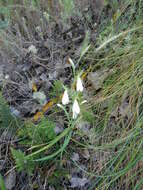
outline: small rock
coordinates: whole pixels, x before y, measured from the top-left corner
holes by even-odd
[[[70,179],[71,187],[71,188],[82,187],[86,185],[86,184],[90,181],[86,178],[73,177]]]
[[[20,67],[18,68],[24,72],[28,72],[31,68],[31,64],[27,63],[24,64],[19,66]]]
[[[90,155],[88,149],[84,149],[83,153],[83,157],[88,160],[90,157]]]
[[[45,72],[45,68],[41,66],[37,68],[35,68],[35,70],[37,75],[41,75]]]
[[[90,130],[90,123],[86,121],[81,121],[77,124],[76,128],[81,130],[83,133],[88,134]]]
[[[76,162],[79,161],[79,154],[74,152],[71,158],[72,160]]]
[[[62,125],[58,122],[57,122],[55,127],[54,130],[56,135],[57,135],[63,131],[64,129]]]
[[[18,117],[19,115],[20,117],[20,111],[17,110],[17,109],[12,106],[10,108],[11,114]]]
[[[47,82],[48,80],[48,79],[45,73],[42,73],[40,76],[40,78],[42,81]]]
[[[46,94],[45,96],[44,92],[40,91],[42,92],[38,91],[40,92],[34,92],[33,94],[33,98],[37,100],[41,105],[44,105],[46,102]]]
[[[89,81],[92,85],[95,90],[98,90],[102,88],[103,83],[108,76],[113,73],[113,70],[109,70],[105,69],[107,70],[99,70],[95,72],[90,72],[88,75],[88,79]]]
[[[58,75],[57,71],[55,71],[50,73],[49,74],[49,79],[52,80],[56,79]]]
[[[4,180],[5,184],[7,190],[12,190],[13,187],[15,187],[16,181],[16,175],[15,170],[12,170],[5,178]]]

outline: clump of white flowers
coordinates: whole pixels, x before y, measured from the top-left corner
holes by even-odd
[[[87,101],[85,100],[81,102],[79,100],[78,96],[79,94],[79,92],[83,92],[83,88],[84,90],[82,79],[81,80],[80,75],[78,75],[78,77],[76,79],[76,90],[74,90],[74,93],[72,90],[72,95],[74,96],[73,100],[72,111],[72,118],[75,119],[77,118],[80,113],[80,105],[81,104],[85,103]],[[59,107],[63,109],[64,110],[66,109],[63,106],[68,105],[70,102],[68,91],[66,88],[65,90],[62,97],[62,105],[61,104],[57,104],[58,106]],[[71,58],[69,58],[69,62],[71,63],[73,69],[74,75],[75,73],[75,67],[73,61],[72,62]],[[79,105],[79,101],[81,103]]]
[[[28,48],[28,52],[30,53],[30,52],[34,54],[37,54],[37,50],[35,46],[34,45],[30,45]]]

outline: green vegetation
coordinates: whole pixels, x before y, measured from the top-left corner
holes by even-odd
[[[3,178],[2,177],[0,173],[0,186],[1,190],[6,190],[6,189]]]
[[[97,91],[93,84],[88,85],[88,76],[85,80],[85,87],[87,92],[89,92],[89,96],[85,105],[81,105],[81,114],[76,121],[72,119],[72,109],[70,105],[67,110],[62,105],[62,110],[56,106],[52,107],[48,116],[42,117],[40,121],[36,124],[31,121],[20,121],[11,114],[9,107],[0,95],[0,131],[8,128],[13,129],[17,138],[23,139],[19,144],[24,149],[18,150],[11,145],[11,160],[15,160],[15,166],[20,171],[26,170],[30,175],[36,167],[38,171],[46,165],[50,165],[54,163],[55,168],[52,175],[49,178],[49,183],[56,186],[60,181],[62,177],[68,179],[68,169],[66,170],[63,162],[69,160],[73,152],[87,150],[90,154],[86,169],[81,168],[81,165],[77,161],[72,161],[73,166],[82,171],[91,181],[90,189],[104,189],[115,190],[113,189],[141,190],[143,186],[143,92],[143,27],[142,23],[143,13],[143,2],[140,0],[129,0],[121,1],[120,7],[117,1],[112,1],[105,0],[105,10],[102,14],[101,21],[97,30],[96,48],[94,44],[89,44],[88,31],[80,52],[79,61],[75,64],[78,68],[78,72],[93,72],[105,70],[108,74],[106,78],[102,83],[102,87]],[[13,2],[1,1],[0,15],[2,13],[4,17],[4,21],[0,22],[0,27],[3,40],[5,40],[5,32],[10,22],[18,22],[17,18],[11,13]],[[74,1],[62,0],[60,2],[63,7],[62,17],[65,23],[71,15],[75,14],[74,7]],[[53,83],[53,87],[49,93],[51,98],[58,98],[61,94],[65,86],[58,79]],[[59,134],[55,134],[56,119],[62,115],[64,130]],[[76,96],[72,91],[75,84],[77,74],[76,69],[72,71],[75,74],[74,79],[71,83],[69,88],[73,101]],[[29,40],[31,33],[27,31],[31,25],[29,24],[21,26],[21,31]],[[41,4],[33,0],[30,5],[33,10],[38,10]],[[87,132],[83,130],[85,121],[91,125]],[[108,17],[106,11],[109,5],[113,16]],[[77,100],[85,100],[80,93]],[[2,181],[1,189],[6,190]],[[24,1],[24,6],[29,5],[29,2]],[[34,29],[34,21],[31,28]],[[80,123],[84,124],[80,127],[78,127]],[[7,8],[3,7],[7,4]],[[11,44],[6,47],[11,47]],[[0,182],[2,180],[0,175]],[[95,77],[95,83],[97,82]]]

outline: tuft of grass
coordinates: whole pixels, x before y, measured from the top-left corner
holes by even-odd
[[[75,126],[66,120],[64,121],[67,127],[60,135],[53,135],[54,124],[44,119],[38,125],[30,124],[20,131],[20,135],[28,136],[27,142],[32,146],[26,151],[27,155],[12,151],[15,158],[19,163],[19,157],[24,162],[25,159],[35,163],[51,160],[59,157],[66,150],[66,154],[72,154],[71,147],[76,150],[84,148],[88,149],[91,154],[88,163],[87,170],[82,169],[78,163],[74,163],[78,169],[82,170],[91,180],[91,185],[88,189],[103,189],[107,190],[120,189],[131,189],[138,190],[142,189],[143,183],[142,177],[143,171],[143,140],[142,136],[143,132],[143,66],[143,25],[142,27],[143,4],[141,0],[125,0],[118,4],[118,1],[107,1],[105,9],[103,13],[101,23],[98,29],[97,43],[98,47],[93,45],[89,46],[89,39],[86,38],[83,48],[83,54],[82,59],[92,65],[92,73],[99,69],[107,69],[115,71],[104,81],[102,88],[98,91],[90,87],[86,86],[86,90],[94,92],[90,98],[90,103],[85,111],[83,109],[83,120],[87,121],[91,124],[91,128],[87,134],[83,134],[79,131],[73,133]],[[31,41],[31,34],[29,26],[33,29],[37,25],[41,25],[44,32],[44,27],[43,22],[36,23],[33,21],[32,25],[25,19],[19,29],[25,35],[27,40]],[[63,19],[68,19],[73,13],[74,1],[62,0],[60,1],[64,8]],[[5,108],[7,113],[7,107],[1,107],[3,112],[0,116],[2,121],[5,122],[4,126],[10,125],[12,119],[10,114],[10,119],[6,119]],[[51,94],[53,96],[61,92],[61,85],[56,81]],[[105,18],[108,6],[112,9],[112,14],[109,18]],[[14,36],[9,36],[11,41],[20,41]],[[36,1],[32,1],[32,6],[37,7]],[[19,23],[18,16],[13,21]],[[83,70],[86,65],[82,64],[80,69]],[[75,133],[79,135],[79,141],[77,141]],[[90,113],[86,112],[90,109]],[[65,148],[69,145],[69,149]],[[24,5],[27,5],[26,0]],[[88,54],[84,54],[88,51]],[[70,145],[70,139],[72,142]]]
[[[59,0],[60,4],[63,8],[63,11],[61,12],[61,16],[64,22],[66,22],[68,18],[70,18],[75,12],[74,13],[75,8],[74,1],[72,0]]]
[[[143,103],[142,94],[143,87],[142,78],[143,69],[142,64],[143,57],[142,53],[143,49],[142,40],[143,40],[142,25],[139,20],[138,11],[134,20],[131,20],[132,24],[132,29],[131,26],[126,34],[126,31],[117,34],[111,30],[108,34],[111,38],[106,39],[103,27],[101,35],[104,41],[100,43],[99,47],[95,49],[95,55],[90,51],[89,61],[91,57],[96,60],[96,64],[102,65],[101,68],[106,68],[113,69],[115,72],[106,79],[100,92],[95,92],[95,95],[92,99],[92,108],[97,116],[94,124],[95,128],[92,138],[86,145],[89,150],[93,150],[93,154],[97,155],[100,151],[109,152],[112,156],[107,156],[107,161],[104,157],[104,153],[99,159],[101,166],[100,171],[95,172],[95,167],[88,175],[93,178],[93,183],[91,189],[97,188],[98,189],[115,189],[117,186],[121,189],[140,189],[142,186],[142,175],[143,171],[142,167],[143,151],[142,147],[143,143],[142,135],[143,127],[143,116],[142,107]],[[133,10],[137,5],[137,1],[133,3],[133,1],[127,1]],[[92,70],[96,72],[96,66],[93,65]],[[116,27],[113,24],[111,28]],[[106,160],[102,162],[103,158]],[[141,14],[140,10],[139,14]]]

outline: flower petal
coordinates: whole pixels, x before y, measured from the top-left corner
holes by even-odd
[[[83,86],[82,81],[80,77],[78,77],[76,85],[76,90],[82,92],[83,90]]]
[[[62,98],[62,104],[65,105],[69,103],[69,98],[67,90],[65,90]]]
[[[80,108],[77,100],[75,98],[72,109],[73,115],[73,119],[76,119],[78,115],[80,112]]]

